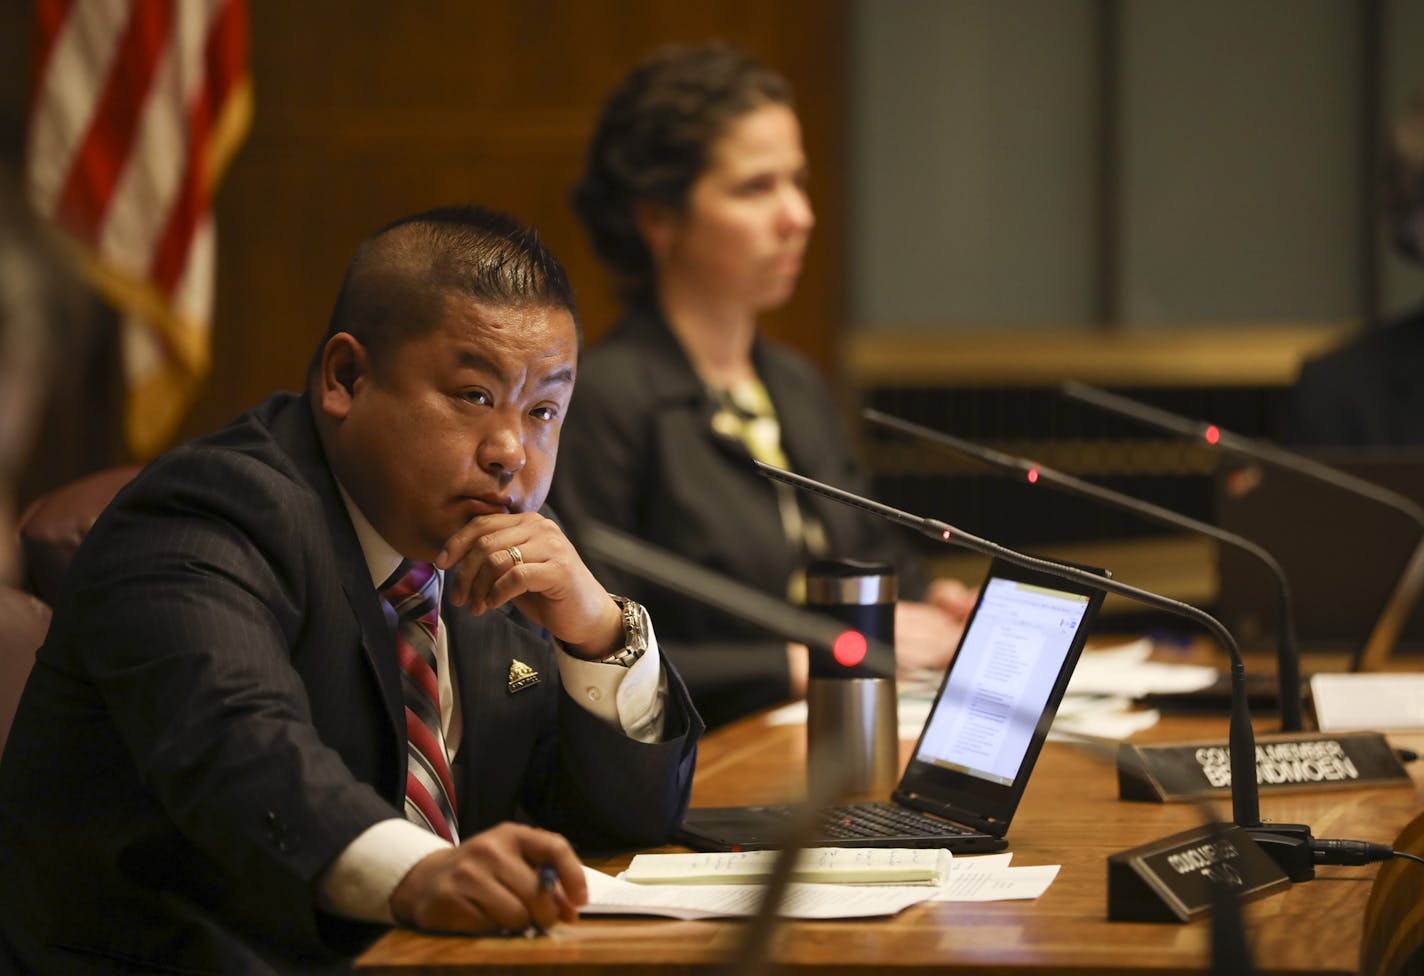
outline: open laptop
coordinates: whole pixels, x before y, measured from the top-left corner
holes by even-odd
[[[1421,534],[1408,517],[1367,498],[1360,497],[1292,471],[1230,459],[1219,467],[1215,480],[1216,518],[1221,527],[1249,538],[1270,552],[1283,567],[1292,589],[1299,642],[1303,650],[1360,650],[1373,630]],[[1220,547],[1218,616],[1245,647],[1273,647],[1276,633],[1276,585],[1260,563],[1227,547]],[[1420,449],[1311,451],[1308,456],[1424,504],[1424,452]],[[1407,651],[1424,648],[1424,601],[1420,601],[1402,627],[1396,646]]]
[[[1003,850],[1006,833],[1102,601],[1103,591],[994,560],[911,758],[889,802],[852,803],[827,808],[812,846],[865,847],[944,847],[960,854]],[[794,805],[691,808],[676,838],[693,849],[718,851],[767,849],[782,846]]]

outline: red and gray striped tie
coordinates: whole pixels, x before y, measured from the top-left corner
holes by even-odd
[[[404,561],[381,588],[381,596],[397,614],[396,645],[401,672],[408,742],[408,769],[406,785],[405,812],[408,819],[457,844],[458,834],[453,785],[442,728],[436,667],[436,643],[439,624],[440,579],[432,564]]]

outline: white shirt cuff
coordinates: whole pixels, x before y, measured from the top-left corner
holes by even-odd
[[[578,658],[570,654],[556,641],[561,681],[568,695],[588,711],[606,723],[638,741],[649,743],[660,741],[663,733],[666,683],[656,638],[650,625],[647,650],[631,668]]]
[[[429,854],[453,846],[442,838],[407,820],[394,818],[373,824],[354,839],[337,857],[318,881],[319,902],[325,910],[351,918],[377,923],[394,924],[390,903],[391,895],[413,866]]]

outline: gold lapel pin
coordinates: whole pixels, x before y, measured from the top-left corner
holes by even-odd
[[[539,673],[531,667],[523,662],[512,658],[508,673],[508,686],[509,692],[513,693],[538,684],[541,679]]]

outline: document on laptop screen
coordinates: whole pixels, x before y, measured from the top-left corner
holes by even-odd
[[[1016,776],[1090,602],[1088,597],[1006,579],[991,578],[986,584],[981,601],[950,670],[947,682],[929,722],[915,758],[922,762],[957,770],[997,784],[1010,785]]]

